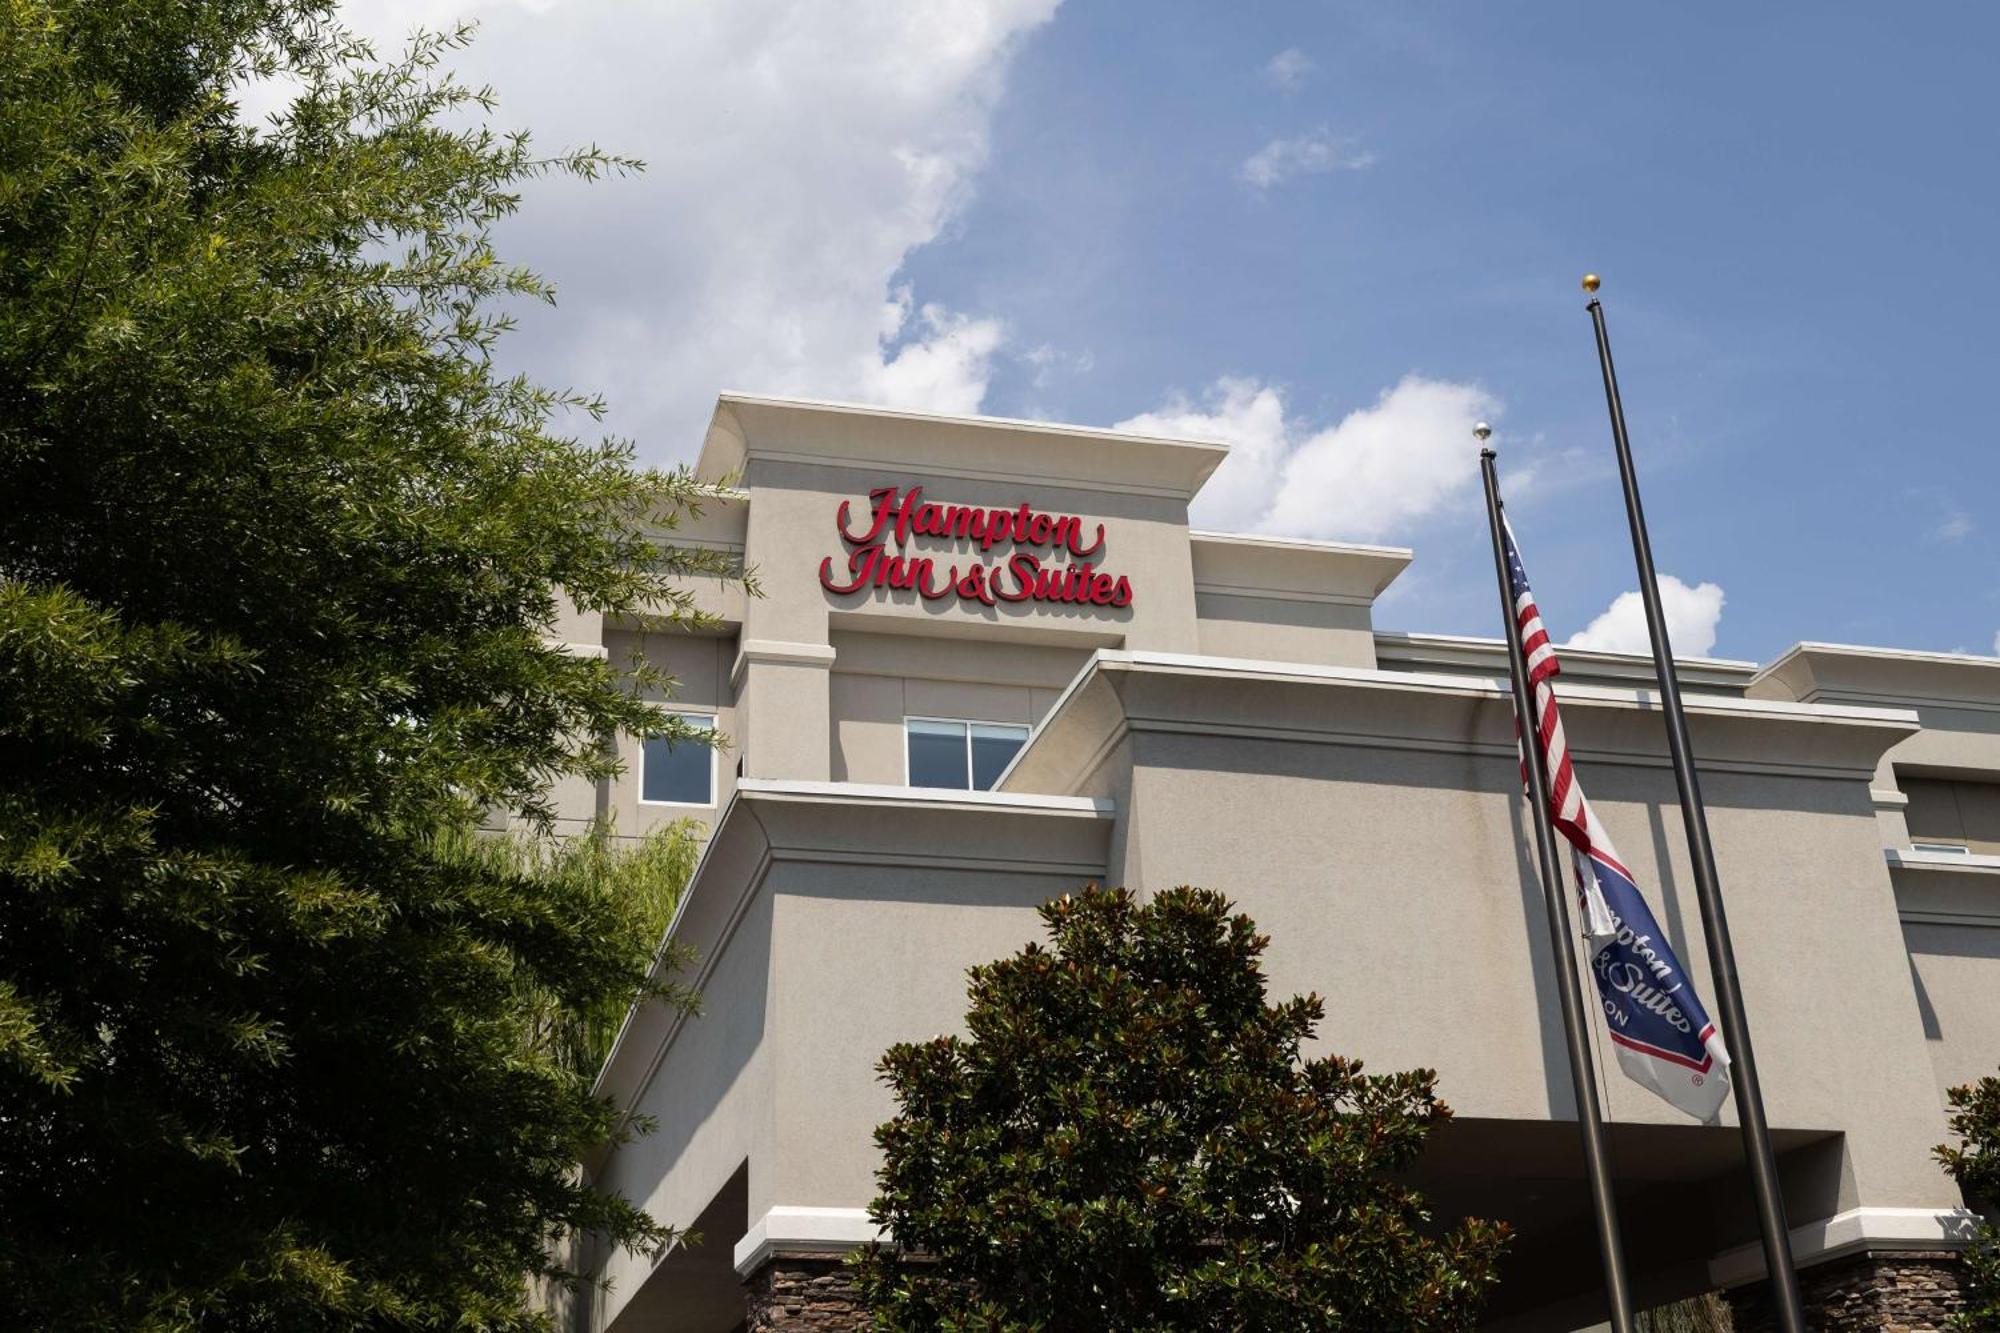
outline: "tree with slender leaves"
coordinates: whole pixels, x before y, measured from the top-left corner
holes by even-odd
[[[1268,941],[1218,893],[1183,887],[1150,899],[1095,888],[1042,906],[1050,943],[971,970],[967,1034],[892,1047],[880,1065],[899,1110],[875,1135],[883,1157],[871,1217],[892,1241],[858,1255],[856,1279],[879,1328],[905,1330],[1441,1330],[1470,1328],[1494,1278],[1505,1227],[1473,1220],[1436,1228],[1419,1195],[1396,1178],[1449,1115],[1429,1070],[1370,1076],[1352,1059],[1303,1054],[1323,1014],[1316,995],[1269,1004],[1260,960]]]
[[[670,1228],[579,1179],[577,1157],[618,1130],[613,1110],[590,1095],[588,1019],[661,991],[652,910],[554,855],[498,857],[473,834],[491,810],[546,834],[555,784],[607,779],[615,735],[686,736],[658,704],[668,681],[562,647],[554,630],[564,605],[693,626],[688,575],[734,576],[716,555],[672,540],[705,493],[689,477],[638,470],[628,446],[565,435],[600,405],[497,372],[488,356],[515,306],[550,297],[544,281],[496,256],[490,234],[534,179],[631,167],[592,149],[550,158],[483,126],[491,95],[456,83],[443,67],[465,33],[422,36],[385,61],[330,22],[331,0],[9,0],[0,28],[0,1327],[11,1329],[530,1329],[547,1324],[522,1298],[530,1277],[567,1281],[550,1242],[578,1230],[633,1247],[662,1244]],[[254,128],[237,112],[236,89],[260,78],[290,89],[284,110]]]
[[[1990,1076],[1949,1090],[1950,1127],[1958,1142],[1937,1147],[1936,1156],[1972,1205],[1992,1210],[2000,1207],[2000,1077]],[[2000,1333],[2000,1229],[1990,1220],[1981,1225],[1963,1255],[1964,1308],[1954,1316],[1950,1326],[1956,1333]]]

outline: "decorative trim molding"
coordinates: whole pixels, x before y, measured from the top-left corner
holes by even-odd
[[[1372,595],[1299,591],[1252,585],[1235,585],[1198,581],[1192,585],[1196,596],[1219,597],[1325,604],[1369,608],[1375,600]]]
[[[1957,1250],[1968,1244],[1981,1221],[1980,1215],[1964,1208],[1858,1207],[1793,1228],[1790,1235],[1795,1260],[1801,1265],[1823,1263],[1865,1251]],[[1709,1261],[1709,1278],[1719,1287],[1733,1287],[1762,1279],[1766,1272],[1761,1245],[1752,1243],[1728,1250]]]
[[[1221,442],[1168,438],[1026,420],[930,413],[819,400],[778,398],[727,391],[719,396],[695,466],[698,476],[742,475],[751,463],[790,463],[869,474],[920,472],[926,478],[955,478],[1020,486],[1025,476],[1061,489],[1126,496],[1141,495],[1186,504],[1229,452]],[[1000,459],[995,444],[1009,438],[1031,457]],[[1077,449],[1079,442],[1099,447]]]
[[[1892,1251],[1958,1249],[1967,1245],[1982,1219],[1969,1209],[1860,1207],[1793,1228],[1791,1236],[1795,1258],[1802,1264],[1825,1263],[1863,1250]],[[835,1257],[882,1237],[863,1208],[776,1206],[764,1213],[734,1246],[733,1263],[739,1275],[748,1277],[778,1252]],[[1710,1279],[1722,1287],[1732,1287],[1763,1278],[1762,1246],[1751,1244],[1730,1249],[1709,1262]]]
[[[782,849],[771,854],[772,862],[809,862],[813,864],[859,865],[873,867],[897,866],[931,870],[962,870],[980,873],[999,873],[1053,877],[1072,884],[1078,880],[1104,882],[1108,869],[1102,860],[1076,861],[1054,861],[1042,859],[1025,859],[1017,856],[984,858],[952,854],[855,852],[824,848]]]
[[[1905,925],[1933,925],[1980,929],[2000,929],[2000,910],[1990,915],[1982,915],[1969,912],[1956,912],[1919,909],[1899,909],[1898,920]]]
[[[1500,727],[1508,697],[1502,682],[1488,678],[1160,652],[1100,649],[1053,704],[995,785],[1074,791],[1097,757],[1121,728],[1365,748],[1508,757],[1516,752],[1509,732]],[[1703,747],[1703,771],[1873,782],[1883,751],[1920,728],[1916,714],[1897,710],[1841,708],[1714,695],[1688,698],[1689,715],[1729,726],[1738,743]],[[1557,686],[1564,704],[1599,715],[1590,744],[1571,726],[1572,752],[1590,761],[1664,770],[1669,757],[1654,748],[1658,726],[1644,721],[1658,707],[1653,690],[1579,684]],[[1269,717],[1249,716],[1238,688],[1220,709],[1190,704],[1190,687],[1232,689],[1240,684],[1261,687],[1296,685],[1325,689],[1341,705],[1267,710]],[[1466,704],[1484,712],[1468,720]],[[1763,737],[1737,729],[1763,728]]]
[[[1221,677],[1261,676],[1417,690],[1472,697],[1508,698],[1510,692],[1503,679],[1474,679],[1463,676],[1150,651],[1103,650],[1094,655],[1096,666],[1163,670]],[[1904,726],[1915,731],[1920,721],[1913,712],[1891,708],[1814,705],[1785,701],[1702,695],[1686,702],[1689,713],[1824,722],[1846,721]],[[1655,689],[1557,683],[1557,698],[1567,702],[1601,702],[1651,710],[1659,707]]]
[[[734,1270],[746,1279],[779,1253],[835,1258],[882,1237],[862,1208],[777,1206],[766,1211],[736,1244],[733,1253]]]
[[[1440,666],[1453,670],[1474,671],[1504,678],[1507,666],[1505,641],[1500,638],[1379,630],[1375,634],[1378,663],[1409,663],[1416,669]],[[1574,682],[1627,680],[1649,686],[1657,680],[1651,656],[1620,653],[1558,645],[1566,676]],[[1720,692],[1739,699],[1757,671],[1757,663],[1734,659],[1676,656],[1676,670],[1685,691],[1700,694]]]
[[[1364,731],[1305,726],[1241,725],[1134,714],[1129,719],[1130,730],[1245,739],[1272,740],[1359,748],[1509,758],[1519,752],[1507,743],[1411,738]],[[1779,776],[1814,776],[1838,780],[1865,777],[1872,769],[1858,767],[1765,762],[1705,757],[1701,762],[1702,771]],[[1570,744],[1570,754],[1579,759],[1596,763],[1665,770],[1672,766],[1668,756]]]
[[[1013,810],[1107,818],[1116,814],[1116,802],[1107,798],[1008,792],[997,790],[980,791],[829,781],[748,778],[738,780],[738,793],[770,799],[843,804],[887,804],[917,806],[929,809]]]
[[[1899,791],[1871,788],[1869,794],[1872,802],[1877,809],[1906,808],[1910,803],[1907,795]]]
[[[1913,710],[1928,709],[1944,709],[1975,712],[2000,712],[2000,704],[1987,700],[1937,696],[1899,691],[1881,691],[1820,686],[1807,691],[1802,702],[1871,707],[1899,707]]]
[[[1930,852],[1909,848],[1889,848],[1884,851],[1886,862],[1893,868],[2000,877],[2000,855],[1969,853]]]
[[[872,478],[887,473],[907,473],[919,466],[910,460],[891,457],[829,456],[759,447],[752,451],[756,460],[857,472]],[[1124,482],[1114,477],[1092,478],[1054,478],[1047,479],[1048,486],[1066,490],[1113,495],[1138,495],[1157,499],[1186,501],[1190,495],[1182,486]],[[933,461],[920,464],[923,476],[1020,487],[1023,478],[1019,472],[1002,469],[979,468]]]
[[[1866,702],[1981,712],[2000,712],[2000,657],[1810,642],[1795,645],[1758,671],[1757,683],[1770,681],[1802,701]]]
[[[1800,641],[1776,660],[1783,661],[1795,655],[1811,653],[1902,661],[1926,662],[1950,666],[1991,669],[2000,667],[2000,657],[1964,653],[1839,643],[1823,641]]]
[[[828,644],[749,639],[742,642],[731,668],[730,677],[732,689],[740,688],[749,665],[766,663],[809,666],[829,671],[836,658],[836,650]]]
[[[1318,552],[1389,558],[1408,563],[1414,556],[1414,548],[1297,537],[1277,537],[1190,527],[1187,534],[1192,542],[1292,552]]]

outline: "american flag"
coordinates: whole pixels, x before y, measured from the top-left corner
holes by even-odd
[[[1570,845],[1593,975],[1622,1071],[1682,1110],[1703,1120],[1713,1119],[1727,1093],[1728,1052],[1671,945],[1581,789],[1565,737],[1552,680],[1562,669],[1536,604],[1511,526],[1502,515],[1503,536],[1513,611],[1522,642],[1538,742],[1546,764],[1550,821]],[[1526,751],[1522,751],[1522,775],[1526,786]]]
[[[1560,663],[1536,605],[1510,524],[1502,514],[1503,530],[1514,615],[1519,629],[1536,719],[1537,734],[1543,751],[1550,790],[1548,794],[1552,822],[1573,846],[1588,847],[1589,837],[1586,822],[1588,808],[1575,777],[1551,681],[1560,671]],[[1521,763],[1523,786],[1528,785],[1525,752]],[[1517,739],[1522,723],[1516,718]],[[1593,916],[1593,925],[1603,924]]]

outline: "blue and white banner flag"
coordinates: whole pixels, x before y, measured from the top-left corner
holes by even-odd
[[[1551,822],[1571,846],[1590,968],[1622,1072],[1688,1114],[1704,1121],[1714,1119],[1728,1093],[1728,1053],[1674,950],[1582,792],[1567,749],[1551,679],[1561,671],[1554,647],[1538,613],[1510,524],[1504,530],[1508,571],[1536,715],[1537,741],[1545,757]]]

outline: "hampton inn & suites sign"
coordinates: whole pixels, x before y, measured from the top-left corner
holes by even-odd
[[[827,591],[844,595],[868,589],[910,590],[931,601],[953,598],[988,604],[1037,602],[1120,608],[1132,605],[1134,595],[1129,579],[1101,571],[1092,560],[1104,549],[1105,529],[1101,521],[1087,527],[1084,518],[1039,511],[1024,503],[1014,509],[938,504],[924,500],[922,487],[887,486],[869,492],[870,514],[857,531],[851,524],[852,501],[841,501],[835,523],[849,550],[843,577],[831,556],[822,560],[818,578]],[[921,537],[961,544],[964,562],[910,548],[912,539]]]

